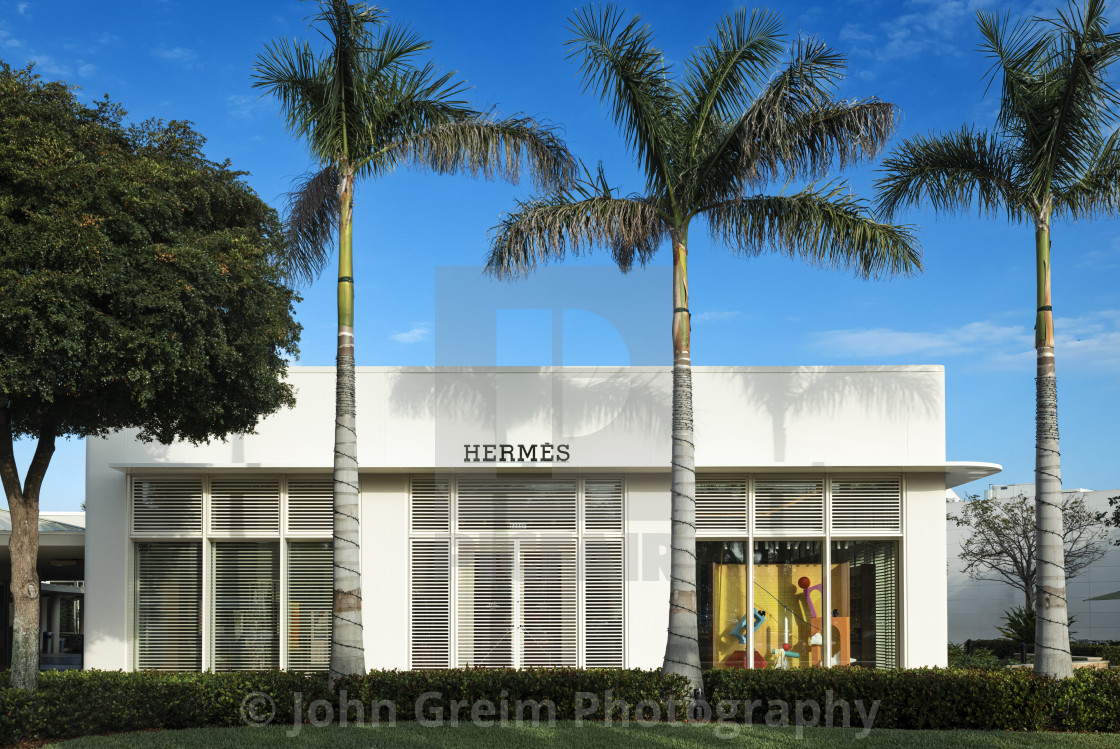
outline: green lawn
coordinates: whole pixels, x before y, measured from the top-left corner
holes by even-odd
[[[52,745],[69,749],[106,749],[132,747],[190,747],[250,749],[257,747],[328,747],[332,749],[355,747],[434,749],[453,746],[459,749],[496,749],[500,747],[544,747],[562,749],[573,746],[612,749],[662,749],[741,746],[810,749],[816,747],[927,747],[940,749],[958,747],[1065,747],[1081,749],[1120,748],[1120,735],[1024,734],[1001,732],[872,730],[864,739],[860,729],[805,729],[801,739],[793,728],[668,724],[645,727],[635,724],[607,727],[600,723],[577,725],[559,722],[555,727],[459,725],[434,728],[405,722],[395,726],[314,728],[306,725],[294,737],[284,727],[213,729],[136,733],[78,739]]]

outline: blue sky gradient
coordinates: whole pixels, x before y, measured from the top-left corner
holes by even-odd
[[[738,258],[711,242],[703,225],[694,225],[690,237],[690,279],[695,365],[945,364],[947,371],[947,459],[1001,462],[1000,483],[1033,481],[1034,274],[1033,229],[997,217],[943,216],[919,209],[899,219],[918,227],[926,259],[922,276],[888,281],[859,281],[847,273],[808,268],[779,257]],[[316,38],[304,19],[315,10],[311,2],[176,0],[102,3],[0,1],[0,57],[15,67],[34,59],[39,75],[80,85],[83,100],[109,96],[127,109],[130,119],[187,119],[208,139],[207,156],[248,172],[247,182],[278,209],[293,179],[311,166],[304,147],[285,132],[275,101],[259,98],[249,79],[254,59],[266,41],[279,37]],[[459,364],[439,357],[436,291],[439,268],[482,265],[489,231],[531,188],[401,171],[378,182],[359,185],[356,203],[357,364],[361,365]],[[1016,16],[1053,15],[1054,1],[994,4],[977,0],[840,0],[831,3],[779,2],[768,6],[784,19],[787,33],[820,37],[848,56],[849,73],[839,92],[844,97],[877,96],[901,108],[896,142],[913,133],[991,126],[998,107],[998,85],[985,96],[990,62],[978,49],[975,10],[1001,8]],[[571,3],[480,2],[386,3],[390,15],[432,41],[431,59],[470,84],[473,104],[507,113],[522,112],[562,125],[570,149],[590,165],[601,159],[611,182],[625,193],[643,189],[641,176],[598,98],[582,93],[576,65],[565,59]],[[1064,484],[1069,488],[1111,489],[1119,486],[1120,358],[1120,239],[1114,221],[1056,225],[1053,234],[1053,280]],[[564,315],[563,342],[540,345],[539,336],[551,336],[552,312],[498,315],[497,364],[629,364],[631,351],[622,336],[576,304]],[[716,19],[737,7],[723,2],[646,2],[630,5],[652,26],[667,63],[676,64],[707,40]],[[331,271],[304,291],[297,315],[304,328],[299,364],[331,365],[334,357],[334,285]],[[43,490],[43,509],[77,509],[84,495],[84,450],[80,441],[60,445]],[[651,279],[663,275],[663,314],[643,334],[662,338],[661,363],[670,363],[668,254],[662,251],[642,279],[618,275],[614,292],[619,302],[644,307]],[[843,175],[855,193],[871,199],[875,163]],[[601,253],[572,261],[597,275],[610,258]],[[25,465],[32,447],[24,443],[19,450]],[[536,283],[567,283],[562,274]],[[987,481],[961,490],[981,492]]]

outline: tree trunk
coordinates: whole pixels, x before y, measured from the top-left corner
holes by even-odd
[[[698,640],[695,525],[696,521],[695,492],[695,461],[690,350],[690,323],[687,272],[687,239],[685,231],[671,232],[673,251],[673,297],[674,307],[672,329],[674,351],[672,408],[671,517],[670,603],[667,642],[662,672],[684,675],[691,683],[690,694],[703,689]]]
[[[1072,677],[1072,664],[1069,642],[1064,555],[1059,442],[1058,434],[1053,319],[1051,302],[1049,217],[1045,213],[1036,223],[1037,286],[1036,350],[1037,356],[1036,395],[1036,457],[1035,478],[1036,500],[1036,587],[1035,674],[1059,678]]]
[[[336,378],[336,415],[333,477],[334,497],[334,585],[330,671],[331,680],[338,676],[365,673],[365,665],[362,620],[360,539],[360,498],[357,457],[354,342],[354,297],[352,249],[352,231],[354,174],[344,169],[339,188],[339,240],[338,329]]]
[[[15,456],[7,398],[0,398],[0,474],[8,502],[12,525],[9,547],[11,566],[10,590],[14,603],[11,684],[12,688],[35,691],[39,667],[40,605],[40,583],[37,567],[39,543],[38,521],[40,488],[53,452],[55,439],[52,426],[43,427],[24,485],[21,489]]]

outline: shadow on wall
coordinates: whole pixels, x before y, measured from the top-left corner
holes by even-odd
[[[642,433],[656,437],[668,432],[668,394],[660,382],[668,377],[656,372],[633,373],[619,368],[560,372],[546,369],[536,372],[531,370],[478,372],[426,370],[392,374],[390,385],[390,412],[395,415],[434,421],[438,435],[442,424],[448,427],[463,423],[471,424],[482,434],[493,434],[496,442],[506,442],[519,427],[543,424],[550,438],[569,440],[586,437],[611,428],[620,435]],[[650,403],[665,406],[651,408]]]
[[[775,463],[785,462],[787,458],[787,428],[789,417],[810,413],[819,417],[837,417],[843,409],[856,408],[862,413],[888,420],[907,419],[911,414],[935,417],[943,410],[943,393],[940,379],[927,372],[876,371],[865,369],[854,371],[822,370],[806,366],[773,373],[755,372],[728,374],[728,378],[734,378],[747,401],[758,405],[769,414]]]

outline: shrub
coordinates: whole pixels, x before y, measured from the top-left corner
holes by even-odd
[[[675,719],[683,719],[687,681],[653,671],[596,669],[512,670],[471,669],[440,671],[380,671],[340,680],[337,693],[328,690],[325,675],[282,672],[200,673],[49,672],[41,674],[38,691],[31,693],[9,689],[0,677],[0,746],[113,732],[242,725],[245,700],[254,693],[265,694],[275,708],[274,723],[282,725],[309,720],[313,701],[324,700],[338,721],[340,692],[363,706],[365,721],[373,721],[372,705],[385,701],[377,717],[386,721],[391,704],[396,721],[416,720],[418,702],[424,697],[422,718],[441,717],[450,723],[454,700],[457,720],[470,721],[470,705],[484,699],[493,703],[500,717],[504,700],[511,721],[518,719],[518,701],[528,704],[527,718],[532,716],[534,702],[552,701],[558,721],[578,717],[601,722],[606,716],[605,695],[611,692],[613,719],[643,702],[656,707],[664,719],[675,704]],[[847,703],[851,724],[860,725],[859,705],[867,712],[875,704],[874,727],[916,729],[1000,729],[1005,730],[1120,731],[1120,671],[1078,670],[1072,679],[1058,681],[1035,677],[1027,670],[934,669],[878,670],[835,668],[795,670],[723,670],[706,672],[706,699],[713,708],[726,699],[742,701],[734,707],[735,719],[761,722],[773,700],[784,700],[792,718],[798,702],[817,701],[823,713],[831,704],[835,723],[842,723],[843,703]],[[357,722],[357,708],[349,707],[348,722]],[[724,703],[720,718],[729,717],[730,705]],[[326,710],[321,707],[315,718],[324,719]]]
[[[1009,660],[997,657],[991,650],[981,647],[974,647],[970,655],[963,645],[949,644],[948,649],[948,663],[950,668],[967,668],[990,669],[1001,668],[1009,664]]]

